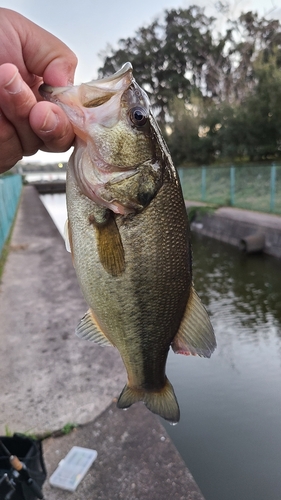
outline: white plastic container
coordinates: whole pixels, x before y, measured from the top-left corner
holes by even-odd
[[[61,460],[57,468],[51,476],[49,480],[50,484],[55,487],[74,492],[77,487],[97,457],[97,451],[91,449],[75,446],[69,451],[69,452],[64,459]]]

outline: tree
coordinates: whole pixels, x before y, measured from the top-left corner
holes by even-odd
[[[159,112],[160,121],[164,122],[166,117],[169,113],[169,106],[175,96],[188,101],[194,89],[212,94],[217,89],[219,77],[216,68],[224,65],[224,58],[222,50],[229,36],[228,34],[217,43],[213,38],[212,34],[214,27],[215,18],[206,16],[203,9],[193,5],[188,9],[173,9],[165,12],[163,22],[157,20],[147,27],[140,28],[134,37],[119,40],[119,47],[116,51],[111,48],[111,53],[105,57],[103,67],[99,69],[99,76],[105,76],[116,71],[128,60],[132,63],[136,80],[140,83],[150,96],[153,105]]]
[[[232,42],[229,52],[229,56],[232,60],[231,64],[232,70],[232,79],[230,92],[227,99],[231,102],[241,102],[245,97],[255,86],[255,62],[258,58],[265,62],[278,50],[281,57],[281,35],[280,24],[278,20],[268,20],[263,17],[259,18],[257,13],[249,12],[241,14],[239,19],[228,23],[232,26],[231,30]]]
[[[203,8],[192,6],[187,9],[173,9],[164,11],[163,18],[153,21],[150,25],[140,28],[132,38],[120,39],[117,50],[110,48],[104,58],[104,66],[99,70],[100,76],[111,74],[119,69],[128,59],[133,64],[135,77],[138,82],[148,93],[155,111],[176,163],[181,164],[188,162],[211,162],[225,158],[242,158],[246,157],[259,159],[281,155],[280,145],[281,137],[281,83],[280,79],[281,65],[281,28],[278,20],[261,18],[254,12],[243,13],[237,20],[225,22],[226,29],[221,34],[216,28],[216,18],[206,16]]]

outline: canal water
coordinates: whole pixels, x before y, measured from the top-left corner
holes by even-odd
[[[243,255],[236,248],[218,241],[193,234],[194,283],[199,295],[209,311],[219,345],[211,359],[180,356],[170,352],[167,368],[168,376],[174,386],[181,409],[181,422],[175,427],[163,423],[207,500],[281,500],[281,261],[265,255]],[[65,195],[47,195],[42,199],[62,232],[65,219]]]

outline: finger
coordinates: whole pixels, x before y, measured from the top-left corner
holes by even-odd
[[[22,146],[23,155],[30,155],[35,153],[39,148],[41,144],[40,140],[33,131],[29,123],[29,112],[36,103],[36,98],[31,90],[21,77],[17,68],[13,65],[8,63],[0,66],[0,106],[5,117],[13,126]]]
[[[58,152],[66,151],[72,144],[75,136],[74,135],[73,129],[65,113],[56,105],[52,103],[44,101],[36,104],[31,110],[29,118],[31,127],[37,136],[42,140],[43,144],[40,149],[45,151]]]
[[[73,52],[59,39],[47,31],[25,18],[23,23],[23,17],[14,11],[12,14],[13,24],[20,38],[23,54],[23,70],[27,70],[31,73],[43,77],[45,82],[53,86],[64,86],[73,82],[75,70],[77,65],[77,58]]]

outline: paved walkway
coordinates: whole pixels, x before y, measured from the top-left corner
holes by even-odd
[[[61,428],[67,422],[85,423],[95,418],[109,405],[113,397],[122,390],[126,377],[122,362],[117,350],[102,348],[92,343],[78,339],[74,333],[76,325],[87,309],[79,288],[70,255],[65,249],[63,240],[33,187],[26,187],[24,190],[11,243],[11,249],[2,277],[0,292],[0,378],[2,382],[2,393],[0,419],[0,432],[3,433],[6,425],[13,431],[18,430],[40,433]]]
[[[46,500],[113,500],[117,499],[136,500],[203,500],[202,495],[189,472],[158,419],[145,408],[142,404],[133,406],[126,412],[118,410],[114,403],[94,421],[78,429],[67,436],[49,439],[44,442],[44,451],[47,468],[51,474],[58,463],[74,445],[82,446],[97,450],[98,456],[89,472],[78,487],[75,493],[69,493],[51,487],[46,481],[44,491]]]
[[[96,449],[99,455],[97,459],[74,494],[50,487],[46,480],[44,491],[46,500],[91,500],[95,499],[104,500],[124,499],[129,500],[203,500],[200,491],[157,417],[152,414],[140,403],[125,412],[117,409],[112,399],[118,396],[126,380],[125,371],[117,350],[109,348],[103,348],[79,339],[74,335],[75,325],[87,309],[80,292],[70,256],[65,250],[63,241],[33,187],[25,187],[23,193],[11,243],[11,247],[0,285],[0,378],[1,382],[0,409],[0,434],[5,433],[5,426],[14,432],[44,433],[62,428],[67,422],[85,424],[65,437],[44,439],[44,454],[49,475],[74,444]]]

